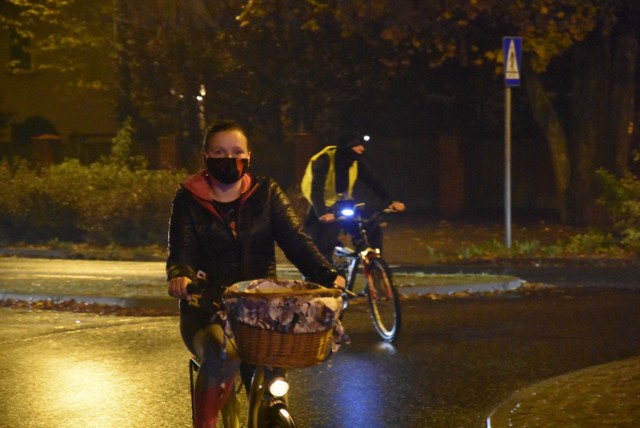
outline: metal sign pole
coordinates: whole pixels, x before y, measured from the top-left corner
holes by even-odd
[[[503,37],[504,66],[505,72],[505,125],[504,170],[504,188],[505,232],[505,245],[507,249],[511,249],[512,240],[511,233],[511,137],[511,87],[520,85],[520,80],[522,41],[521,37]]]
[[[505,89],[505,126],[504,130],[505,134],[504,161],[504,193],[505,237],[505,245],[507,249],[511,249],[511,87],[507,86]]]

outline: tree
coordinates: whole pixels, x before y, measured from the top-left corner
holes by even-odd
[[[113,52],[113,31],[114,27],[112,1],[100,0],[89,2],[74,0],[50,0],[46,1],[22,0],[0,0],[0,29],[8,30],[18,39],[22,41],[27,54],[37,54],[32,66],[35,71],[50,71],[64,73],[68,76],[67,81],[71,90],[90,91],[92,95],[107,95],[113,86],[112,76]]]
[[[477,1],[448,0],[439,2],[417,2],[390,0],[375,1],[357,0],[348,2],[307,0],[317,14],[330,14],[338,19],[345,33],[369,40],[370,45],[392,47],[385,62],[390,69],[396,69],[406,62],[426,57],[431,67],[438,67],[453,59],[467,66],[490,67],[501,73],[500,38],[504,35],[518,35],[523,37],[526,62],[524,80],[531,109],[547,140],[552,158],[559,212],[565,221],[580,224],[595,221],[595,171],[600,165],[621,172],[627,169],[629,146],[637,71],[640,6],[632,0],[528,0],[505,2],[499,0]],[[566,80],[556,81],[544,80],[556,74],[549,72],[557,63],[566,65],[567,58],[572,58],[572,63],[566,70]],[[246,7],[257,12],[272,4],[271,0],[252,0]],[[314,16],[308,22],[318,22]],[[563,93],[563,87],[571,88]]]
[[[198,107],[203,108],[207,117],[229,117],[241,119],[255,138],[251,138],[255,151],[278,152],[280,156],[269,156],[270,168],[284,182],[290,182],[292,173],[291,138],[294,134],[308,132],[335,137],[341,125],[341,113],[346,105],[374,87],[380,92],[389,85],[386,72],[377,62],[371,48],[356,37],[344,39],[334,18],[323,16],[321,24],[305,25],[314,10],[307,3],[291,0],[279,0],[256,14],[243,13],[244,0],[211,1],[191,0],[175,3],[175,9],[151,11],[119,1],[120,93],[119,111],[122,117],[131,116],[139,130],[141,121],[157,132],[181,134],[193,152],[200,139]],[[202,103],[195,101],[204,87],[206,94]]]

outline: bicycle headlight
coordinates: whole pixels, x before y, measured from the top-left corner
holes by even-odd
[[[289,388],[289,384],[287,380],[283,377],[276,377],[272,379],[268,386],[269,392],[275,397],[281,397],[288,393]]]
[[[340,212],[341,215],[346,217],[350,217],[354,215],[354,211],[353,208],[349,207],[344,207],[346,208],[342,208]]]
[[[339,215],[343,217],[352,217],[355,213],[355,208],[353,200],[339,200],[336,204],[336,210]]]

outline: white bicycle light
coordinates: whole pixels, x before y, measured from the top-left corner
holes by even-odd
[[[344,207],[341,211],[341,215],[345,216],[346,217],[350,217],[354,215],[354,209],[349,207],[345,208]]]
[[[270,383],[268,387],[271,394],[275,397],[281,397],[288,393],[289,388],[289,384],[284,377],[275,377]]]

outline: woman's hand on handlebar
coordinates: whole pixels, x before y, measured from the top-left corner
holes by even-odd
[[[352,298],[357,297],[357,294],[353,293],[353,292],[346,289],[346,281],[344,277],[340,275],[338,275],[335,280],[334,283],[334,288],[337,288],[341,290],[343,298],[348,299]]]
[[[186,277],[176,277],[171,279],[168,283],[167,288],[169,295],[175,298],[181,299],[185,299],[189,300],[191,296],[187,290],[187,286],[192,282],[190,278]]]

